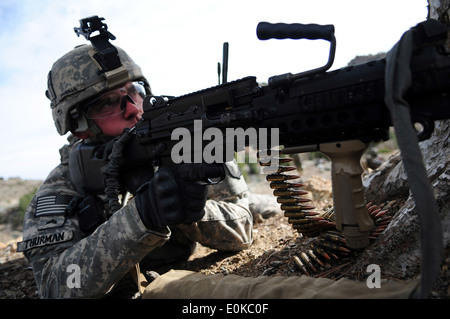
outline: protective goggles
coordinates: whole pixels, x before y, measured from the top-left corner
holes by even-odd
[[[129,101],[134,104],[141,98],[145,98],[145,89],[143,82],[135,81],[127,84],[117,89],[111,90],[88,102],[83,107],[89,119],[102,119],[116,116],[123,113],[126,107],[127,101]]]

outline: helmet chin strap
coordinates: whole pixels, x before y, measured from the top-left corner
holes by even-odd
[[[75,119],[77,123],[77,127],[75,131],[75,132],[79,133],[88,131],[89,127],[87,119],[85,115],[81,112],[77,112],[76,117]],[[73,115],[72,117],[74,117]]]
[[[73,133],[78,136],[83,134],[87,134],[87,138],[82,138],[89,142],[105,142],[110,141],[113,137],[105,135],[97,124],[92,120],[87,118],[83,112],[80,112],[76,119],[77,125],[77,129]]]

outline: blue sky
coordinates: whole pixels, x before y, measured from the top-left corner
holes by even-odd
[[[228,81],[252,75],[265,83],[270,76],[289,72],[296,73],[321,66],[327,61],[329,43],[325,41],[291,40],[280,40],[259,41],[256,37],[256,24],[261,21],[269,22],[335,24],[337,47],[336,57],[332,69],[343,67],[355,56],[388,51],[409,28],[426,19],[427,0],[380,0],[376,1],[354,0],[323,0],[319,1],[303,0],[225,0],[182,0],[120,1],[80,0],[76,1],[54,0],[1,0],[0,5],[0,90],[2,114],[0,118],[0,178],[18,177],[32,179],[44,179],[59,162],[59,148],[66,143],[67,136],[59,136],[54,126],[48,101],[45,97],[46,77],[54,61],[77,45],[86,43],[85,39],[75,35],[72,28],[79,25],[78,19],[93,15],[104,17],[109,29],[118,39],[112,43],[125,49],[142,68],[155,94],[181,95],[217,84],[217,64],[222,58],[222,43],[230,42]]]

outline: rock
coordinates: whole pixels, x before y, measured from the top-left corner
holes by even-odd
[[[419,241],[419,223],[414,200],[410,193],[406,174],[403,165],[400,154],[397,154],[370,175],[364,177],[363,184],[366,188],[365,192],[367,201],[372,201],[376,204],[383,203],[396,199],[400,206],[395,207],[395,214],[388,228],[378,238],[361,256],[353,268],[354,273],[361,271],[369,264],[375,263],[380,266],[383,274],[399,279],[415,278],[420,272],[421,260]],[[448,146],[450,133],[450,120],[436,122],[435,132],[429,140],[424,141],[419,144],[423,155],[423,161],[433,189],[440,215],[442,225],[445,254],[443,261],[449,257],[450,239],[450,195],[448,191],[450,176],[450,150]]]

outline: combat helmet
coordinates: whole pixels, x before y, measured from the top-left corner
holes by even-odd
[[[139,67],[123,49],[112,45],[100,52],[99,47],[94,45],[83,45],[76,47],[56,61],[48,74],[46,97],[50,99],[50,104],[55,125],[59,134],[64,136],[68,131],[75,132],[84,132],[89,129],[96,134],[100,131],[93,122],[86,117],[82,111],[82,107],[84,103],[107,91],[131,81],[142,81],[147,94],[151,93],[150,86]],[[108,60],[108,55],[113,58]]]

